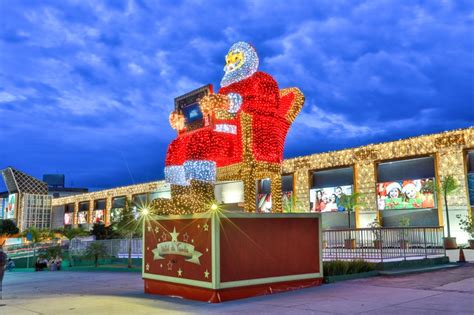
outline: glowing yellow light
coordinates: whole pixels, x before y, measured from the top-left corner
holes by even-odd
[[[149,213],[149,209],[147,208],[143,208],[141,212],[143,216],[147,216]]]
[[[212,211],[216,211],[218,209],[218,205],[214,203],[213,203],[210,208],[211,208]]]

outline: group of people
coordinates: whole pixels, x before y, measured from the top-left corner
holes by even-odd
[[[41,271],[45,269],[48,270],[53,271],[57,271],[61,270],[62,260],[61,256],[56,256],[56,258],[51,257],[50,261],[46,257],[42,256],[39,256],[41,257],[38,257],[36,262],[35,265],[35,271]]]
[[[347,210],[341,205],[341,199],[344,194],[342,187],[339,186],[335,188],[325,188],[316,190],[314,200],[312,203],[311,212],[332,212],[343,211]]]

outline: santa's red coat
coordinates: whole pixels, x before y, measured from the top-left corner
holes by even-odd
[[[221,88],[218,93],[224,95],[231,93],[237,93],[241,95],[243,100],[242,104],[234,119],[228,120],[215,120],[213,125],[179,135],[169,146],[166,159],[166,166],[181,165],[188,160],[206,160],[215,161],[218,167],[224,166],[240,162],[242,158],[242,132],[240,124],[240,116],[242,112],[250,114],[252,118],[252,147],[255,160],[273,163],[281,163],[283,156],[283,148],[286,132],[289,126],[280,113],[280,97],[278,85],[270,75],[262,72],[257,72],[248,78]],[[237,134],[218,132],[213,129],[216,124],[230,124],[237,127]]]

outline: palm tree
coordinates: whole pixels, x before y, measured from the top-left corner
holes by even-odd
[[[106,257],[107,252],[107,248],[106,247],[102,242],[96,242],[91,242],[88,246],[85,253],[86,256],[94,258],[94,261],[95,267],[98,267],[98,262],[99,258],[104,257]]]
[[[351,245],[352,243],[351,226],[351,214],[355,209],[356,208],[360,207],[365,206],[365,204],[361,199],[366,195],[361,193],[355,192],[354,192],[350,194],[345,194],[341,196],[340,201],[340,205],[347,211],[348,217],[349,240],[349,241]],[[352,244],[351,247],[352,249]]]
[[[60,229],[60,233],[69,240],[69,244],[71,244],[72,239],[79,236],[84,236],[89,234],[88,232],[80,228],[65,228],[61,230]],[[69,267],[72,267],[72,256],[70,252],[71,251],[68,251],[69,263]]]
[[[445,239],[445,248],[450,249],[457,248],[456,239],[451,237],[450,226],[449,210],[448,205],[448,196],[453,195],[459,187],[459,183],[452,174],[449,174],[443,177],[442,177],[439,185],[437,184],[433,186],[437,194],[441,194],[443,198],[446,214],[447,236]]]

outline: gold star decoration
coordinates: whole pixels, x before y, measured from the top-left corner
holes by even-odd
[[[179,277],[182,277],[182,272],[183,272],[180,267],[177,272]]]
[[[208,225],[206,222],[205,225],[203,227],[204,231],[208,231],[209,226]]]
[[[172,233],[170,233],[172,240],[170,241],[174,242],[178,242],[178,235],[181,234],[176,232],[176,229],[175,226]]]
[[[155,227],[154,232],[155,230],[156,235],[159,231],[159,227]]]
[[[146,266],[146,270],[149,271],[150,266],[149,265],[147,262]]]
[[[204,276],[206,279],[209,278],[209,273],[207,269],[206,270],[204,273]]]
[[[185,233],[183,236],[184,243],[185,242],[187,242],[189,237],[188,233]]]
[[[170,260],[167,265],[168,269],[168,270],[172,270],[173,264]]]

